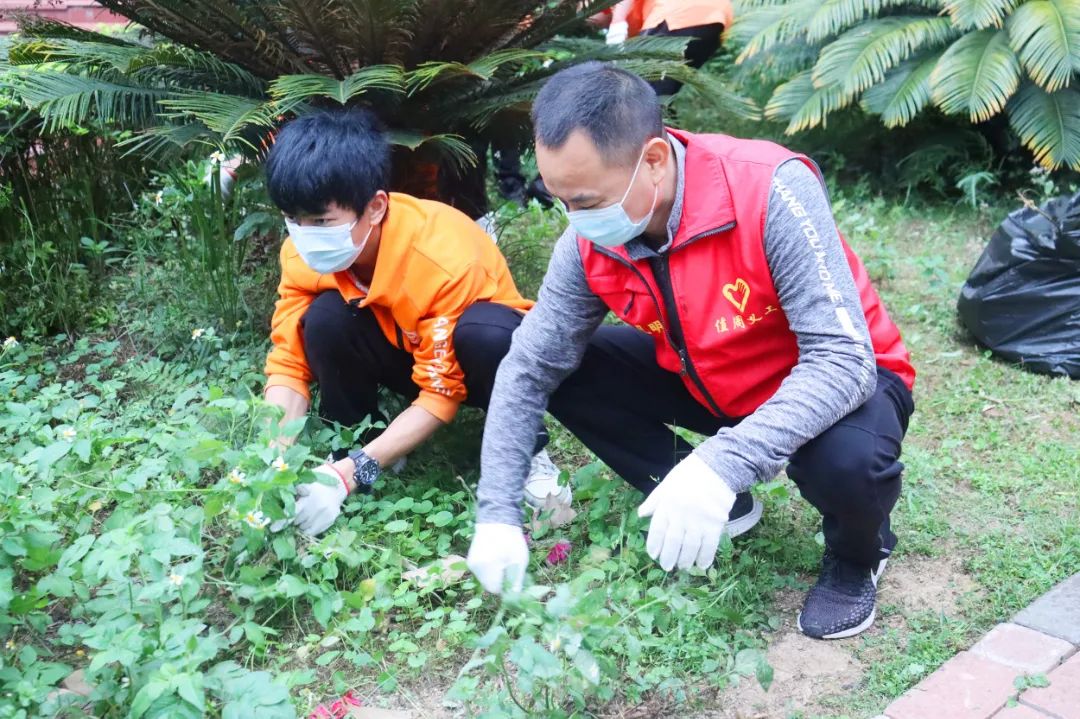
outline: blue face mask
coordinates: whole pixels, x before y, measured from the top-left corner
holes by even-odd
[[[604,208],[580,210],[568,212],[569,222],[578,234],[596,244],[605,247],[615,247],[620,246],[641,234],[652,219],[658,195],[658,186],[654,186],[654,196],[652,205],[648,213],[640,221],[635,222],[628,216],[623,205],[633,185],[645,154],[643,149],[627,189],[619,202]]]
[[[350,267],[364,250],[374,225],[371,226],[363,241],[357,246],[353,244],[351,232],[359,220],[350,223],[326,227],[297,225],[286,218],[285,222],[288,233],[305,263],[313,270],[321,274],[330,274],[344,270]]]

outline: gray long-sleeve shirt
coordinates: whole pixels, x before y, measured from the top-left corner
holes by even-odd
[[[817,176],[797,158],[781,164],[774,173],[763,238],[766,257],[782,308],[798,344],[798,362],[773,396],[735,427],[724,428],[694,450],[736,493],[775,475],[796,450],[867,400],[876,387],[875,359],[859,296],[835,226],[827,196]],[[524,318],[498,371],[485,425],[476,521],[520,524],[524,482],[529,470],[533,440],[542,423],[548,397],[581,362],[589,340],[606,315],[609,308],[588,287],[575,233],[569,227],[557,242],[535,306]],[[681,220],[685,149],[675,138],[669,138],[675,153],[678,178],[666,245],[654,251],[639,238],[627,244],[628,254],[637,260],[668,251]]]

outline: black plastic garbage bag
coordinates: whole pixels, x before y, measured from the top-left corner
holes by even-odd
[[[1021,362],[1024,368],[1041,373],[1064,375],[1080,380],[1080,192],[1073,196],[1050,200],[1040,208],[1026,207],[1012,212],[994,233],[962,289],[958,304],[961,321],[979,342],[1004,359]]]

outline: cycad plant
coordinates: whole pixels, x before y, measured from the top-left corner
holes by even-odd
[[[825,124],[830,113],[857,104],[890,127],[903,126],[929,107],[980,124],[1004,112],[1013,130],[1039,163],[1052,170],[1065,165],[1080,170],[1080,0],[743,0],[729,36],[742,47],[737,61],[757,73],[771,73],[778,82],[765,108],[766,117],[786,122],[788,135]]]
[[[392,131],[392,140],[398,147],[398,187],[418,181],[437,159],[467,165],[476,161],[472,147],[493,139],[503,143],[526,139],[529,104],[545,78],[568,64],[586,59],[612,60],[648,79],[672,76],[703,89],[727,110],[754,117],[755,107],[697,75],[682,63],[683,39],[639,39],[618,49],[589,38],[567,36],[587,16],[613,1],[460,0],[104,0],[101,4],[150,30],[152,35],[131,39],[108,37],[38,20],[25,21],[22,40],[11,47],[10,60],[19,71],[17,94],[54,126],[96,118],[134,130],[127,148],[151,154],[202,142],[226,152],[257,155],[264,150],[274,128],[285,118],[319,106],[363,104],[375,110]]]

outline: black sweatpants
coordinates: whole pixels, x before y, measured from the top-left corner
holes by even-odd
[[[410,401],[418,396],[419,388],[412,380],[413,356],[387,340],[370,308],[361,308],[348,304],[337,291],[327,291],[317,296],[302,318],[301,325],[306,358],[318,384],[320,395],[320,415],[323,420],[353,427],[369,417],[374,422],[388,421],[378,405],[378,389],[384,387]],[[457,323],[452,339],[456,357],[464,372],[467,391],[466,405],[487,409],[498,365],[509,349],[511,335],[523,316],[515,310],[495,303],[480,302],[467,309]],[[540,434],[534,451],[542,449],[547,443],[547,433]],[[369,443],[381,430],[373,429],[362,440]]]
[[[656,362],[653,339],[630,326],[602,327],[591,342],[582,363],[552,397],[547,410],[619,475],[646,494],[692,449],[690,445],[670,429],[672,425],[710,436],[724,427],[737,425],[740,418],[716,417],[694,399],[677,375],[662,368]],[[868,401],[801,448],[790,459],[787,472],[806,500],[822,513],[825,542],[838,556],[868,567],[894,548],[897,539],[889,527],[889,515],[899,496],[903,466],[900,462],[901,443],[914,407],[911,393],[896,374],[879,367],[876,392]]]
[[[642,36],[673,37],[687,37],[691,38],[684,52],[686,64],[695,69],[701,68],[719,48],[724,25],[720,23],[684,28],[677,30],[669,30],[666,21],[655,27],[642,32]],[[681,89],[682,83],[669,78],[665,78],[650,83],[657,95],[662,97],[676,94]]]

